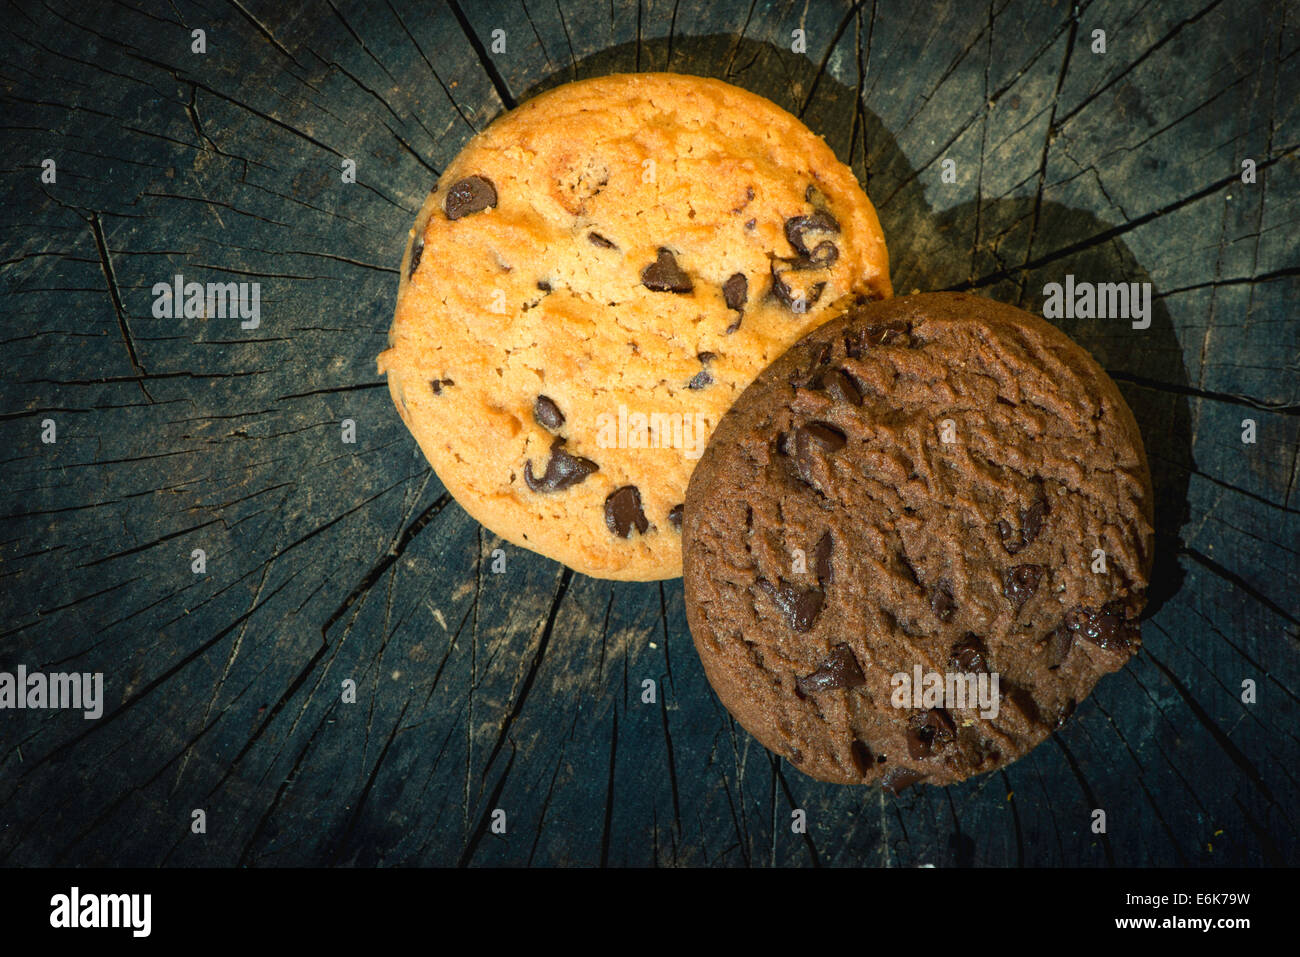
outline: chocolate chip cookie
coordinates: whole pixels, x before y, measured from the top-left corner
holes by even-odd
[[[883,298],[890,294],[886,249],[875,212],[851,173],[822,141],[788,113],[761,97],[716,80],[667,74],[610,75],[557,87],[503,116],[471,140],[443,174],[417,217],[402,267],[396,314],[378,369],[387,373],[392,400],[441,480],[467,511],[495,533],[592,576],[636,580],[671,578],[681,574],[680,514],[688,478],[717,420],[757,373],[807,331],[829,318],[832,303],[849,294]]]
[[[895,794],[913,783],[945,784],[1016,761],[1060,726],[1103,674],[1117,670],[1136,652],[1153,543],[1150,478],[1136,422],[1114,384],[1087,353],[1049,323],[1018,309],[969,294],[927,294],[850,305],[844,315],[817,328],[760,374],[720,422],[690,482],[683,515],[687,619],[709,680],[725,706],[760,742],[814,778],[843,783],[880,783]]]

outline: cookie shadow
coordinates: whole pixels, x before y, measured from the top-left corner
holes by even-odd
[[[937,211],[925,194],[969,195],[969,187],[942,185],[938,160],[916,170],[883,123],[851,89],[806,57],[776,46],[731,35],[717,34],[695,37],[678,36],[617,45],[584,58],[538,82],[521,96],[521,101],[572,80],[618,72],[670,71],[715,77],[758,93],[799,116],[852,168],[876,207],[889,248],[894,291],[971,291],[1042,314],[1046,285],[1073,275],[1077,281],[1147,283],[1151,277],[1122,240],[1123,230],[1087,211],[1067,207],[1036,195],[986,199],[982,196]],[[1116,382],[1136,418],[1147,453],[1153,483],[1156,541],[1145,618],[1153,615],[1182,587],[1183,573],[1177,561],[1181,530],[1189,517],[1187,490],[1192,468],[1190,408],[1186,396],[1188,376],[1169,312],[1153,285],[1149,328],[1136,330],[1123,318],[1050,320],[1091,353]]]

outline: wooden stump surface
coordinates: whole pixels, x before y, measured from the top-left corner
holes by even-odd
[[[0,668],[104,673],[104,715],[96,721],[65,711],[0,710],[0,862],[9,865],[1243,865],[1297,863],[1300,665],[1300,324],[1300,161],[1300,7],[1292,3],[995,0],[980,4],[789,2],[270,3],[263,0],[87,3],[11,3],[0,40],[5,165],[0,194],[4,380],[0,388]],[[579,77],[639,69],[718,75],[798,113],[856,171],[882,216],[898,291],[968,288],[1039,311],[1045,285],[1065,278],[1153,283],[1153,323],[1142,331],[1121,320],[1059,321],[1115,377],[1140,420],[1156,481],[1159,535],[1155,593],[1139,658],[1100,685],[1061,732],[1012,767],[946,789],[918,788],[899,796],[816,783],[761,749],[724,711],[706,684],[685,623],[681,582],[617,584],[589,579],[495,539],[446,495],[396,414],[373,358],[385,344],[407,230],[435,178],[475,131],[538,90]],[[154,284],[185,280],[260,283],[261,325],[245,330],[237,318],[154,318]],[[791,833],[791,810],[806,810],[807,834]],[[641,703],[644,679],[657,682],[656,703]]]

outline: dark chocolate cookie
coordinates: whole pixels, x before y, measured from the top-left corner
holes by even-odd
[[[1016,761],[1060,726],[1103,674],[1120,669],[1140,646],[1139,627],[1152,551],[1151,490],[1145,455],[1135,421],[1114,384],[1087,353],[1049,323],[1018,309],[969,294],[929,294],[856,305],[806,336],[758,376],[719,423],[689,485],[682,519],[687,619],[710,682],[726,707],[761,743],[813,777],[833,782],[879,783],[895,793],[914,783],[945,784]]]

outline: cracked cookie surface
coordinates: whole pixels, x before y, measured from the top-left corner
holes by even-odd
[[[389,347],[377,358],[396,407],[443,483],[469,513],[498,535],[596,577],[649,581],[681,575],[680,511],[690,474],[714,425],[755,375],[799,337],[831,316],[832,303],[848,294],[882,299],[890,294],[886,249],[876,214],[853,176],[819,137],[774,103],[721,81],[668,74],[604,76],[553,88],[506,114],[470,141],[441,177],[416,220],[403,264]]]
[[[729,711],[759,742],[814,778],[843,783],[878,783],[896,793],[914,783],[948,784],[1020,758],[1060,726],[1103,674],[1120,669],[1137,650],[1153,541],[1150,478],[1137,424],[1113,382],[1087,353],[1046,321],[1008,305],[965,294],[928,294],[855,305],[808,335],[759,376],[721,421],[691,480],[683,514],[685,611],[709,681]],[[895,698],[900,673],[913,678],[920,674],[999,677],[998,709]]]

